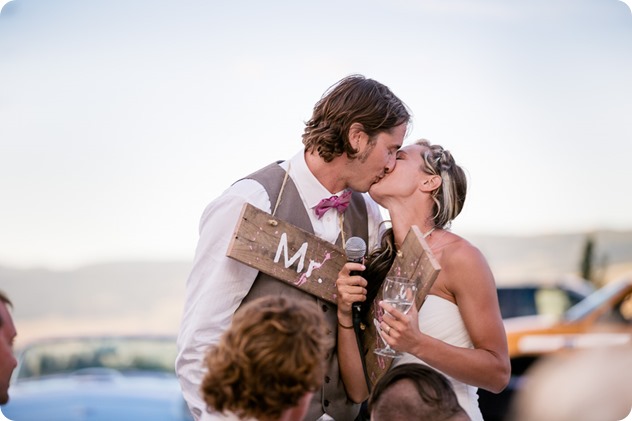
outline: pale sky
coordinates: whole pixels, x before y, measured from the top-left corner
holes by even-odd
[[[424,137],[447,148],[467,171],[470,183],[465,209],[453,224],[454,231],[465,236],[476,234],[524,235],[605,229],[632,230],[632,14],[628,5],[618,0],[354,0],[296,1],[30,0],[12,0],[3,7],[0,16],[0,266],[65,268],[113,260],[192,259],[200,216],[206,204],[237,179],[277,159],[287,159],[302,148],[300,135],[315,103],[329,86],[348,74],[359,73],[388,85],[412,110],[414,123],[405,143]]]

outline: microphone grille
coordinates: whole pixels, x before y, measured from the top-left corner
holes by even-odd
[[[354,259],[359,259],[363,258],[366,252],[366,243],[362,238],[358,237],[350,237],[345,244],[345,252],[348,258]]]

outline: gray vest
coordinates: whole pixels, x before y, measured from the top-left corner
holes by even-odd
[[[327,353],[328,369],[321,388],[314,393],[305,421],[313,421],[322,416],[325,412],[337,421],[351,421],[355,419],[359,411],[360,405],[352,403],[347,398],[340,374],[335,344]],[[241,305],[261,296],[276,295],[316,301],[323,312],[329,327],[328,332],[333,338],[332,343],[336,344],[337,332],[337,311],[336,306],[315,297],[291,285],[259,272],[252,287],[244,299]],[[275,216],[313,234],[314,231],[307,212],[304,206],[296,206],[302,202],[293,180],[288,177],[280,202],[276,211]],[[344,227],[345,239],[353,236],[362,237],[368,245],[368,219],[365,201],[361,194],[354,192],[349,206],[345,212]],[[245,179],[252,179],[260,183],[267,191],[273,210],[279,195],[285,172],[276,162],[250,175]],[[335,243],[341,247],[341,235]]]

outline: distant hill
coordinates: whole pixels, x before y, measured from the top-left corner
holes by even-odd
[[[68,271],[57,271],[42,269],[18,269],[0,266],[0,288],[9,294],[15,306],[14,315],[19,331],[18,345],[36,337],[104,332],[156,332],[176,333],[181,316],[185,285],[192,262],[172,261],[142,262],[114,262],[87,266]],[[577,275],[587,234],[566,234],[545,236],[523,237],[475,236],[467,238],[486,255],[499,285],[513,284],[525,281],[551,282],[567,275]],[[632,232],[604,232],[594,234],[596,262],[606,262],[607,270],[600,269],[597,273],[606,280],[632,272]]]
[[[579,269],[588,235],[592,236],[594,243],[595,274],[606,281],[620,276],[624,273],[632,270],[632,231],[601,231],[592,233],[559,234],[525,237],[475,236],[467,238],[485,254],[495,275],[498,285],[511,284],[528,280],[541,281],[554,279],[568,274],[579,275]]]
[[[35,337],[95,333],[135,333],[139,332],[158,333],[176,333],[181,315],[185,284],[191,266],[191,262],[114,262],[83,267],[69,271],[55,271],[43,269],[24,270],[0,267],[0,288],[9,294],[14,306],[14,315],[19,333],[18,342],[22,343]]]

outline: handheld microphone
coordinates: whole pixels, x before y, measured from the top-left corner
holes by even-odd
[[[367,249],[365,241],[359,237],[350,237],[345,244],[345,252],[348,262],[362,263]],[[359,317],[361,308],[361,303],[360,302],[352,304],[352,307],[354,318]],[[353,270],[350,274],[353,275],[357,275],[361,273]]]

